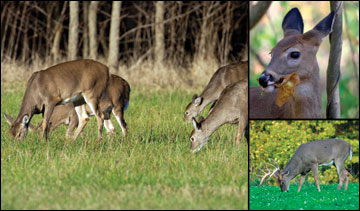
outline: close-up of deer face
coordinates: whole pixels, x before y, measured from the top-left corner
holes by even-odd
[[[290,183],[290,178],[288,177],[289,173],[289,171],[287,172],[282,172],[277,174],[277,182],[279,185],[282,192],[288,192]]]

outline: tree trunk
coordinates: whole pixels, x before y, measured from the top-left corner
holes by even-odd
[[[108,64],[110,68],[110,70],[117,70],[118,61],[119,47],[119,42],[118,38],[119,36],[120,16],[121,6],[121,2],[117,1],[113,1],[112,8],[111,20],[110,31],[109,51],[108,56]]]
[[[99,2],[97,1],[91,1],[89,8],[88,22],[89,32],[89,41],[90,47],[89,45],[90,53],[90,58],[92,59],[96,59],[97,57],[97,50],[98,46],[97,39],[97,27],[96,22],[97,24],[97,10]]]
[[[164,2],[162,1],[157,1],[155,4],[155,50],[154,55],[155,61],[155,65],[159,66],[160,65],[163,63],[165,55],[164,36],[164,22],[163,24],[164,18]]]
[[[258,1],[256,5],[252,7],[250,7],[250,30],[254,27],[266,12],[268,9],[272,1],[263,1],[265,2]]]
[[[56,23],[54,31],[55,33],[52,46],[50,53],[52,58],[52,62],[55,63],[57,63],[60,59],[60,42],[63,29],[63,22],[67,6],[67,2],[64,2],[64,4],[61,12],[58,17],[58,22]]]
[[[79,20],[78,21],[79,11],[79,2],[74,1],[70,1],[70,5],[69,3],[70,9],[70,13],[69,32],[68,53],[68,60],[74,60],[77,58],[78,38]]]
[[[84,1],[82,2],[83,6],[83,34],[82,32],[83,39],[82,54],[82,58],[88,58],[89,54],[89,47],[88,30],[88,11],[89,3],[86,1]]]
[[[340,118],[340,103],[339,92],[340,70],[340,66],[342,47],[342,1],[331,1],[330,4],[331,9],[336,11],[335,19],[333,27],[333,31],[330,35],[330,52],[327,73],[327,100],[326,117],[329,119],[336,119]]]

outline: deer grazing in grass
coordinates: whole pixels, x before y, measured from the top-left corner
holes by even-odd
[[[288,192],[290,181],[298,175],[301,174],[299,186],[297,191],[299,192],[307,174],[312,171],[318,191],[320,192],[318,173],[318,166],[328,166],[334,164],[337,170],[339,181],[338,190],[340,190],[345,182],[344,190],[347,190],[350,173],[345,169],[344,164],[350,154],[350,161],[352,158],[352,148],[350,144],[340,139],[327,139],[325,140],[320,140],[300,145],[290,160],[282,171],[280,172],[279,166],[276,162],[276,167],[272,172],[267,166],[267,171],[261,170],[264,174],[261,180],[260,186],[266,177],[271,176],[275,177],[277,182],[280,186],[282,192]]]
[[[242,137],[248,120],[248,81],[249,80],[245,79],[232,84],[226,87],[221,93],[221,95],[206,119],[202,117],[199,118],[199,122],[196,121],[195,117],[192,118],[192,122],[194,127],[190,137],[191,147],[191,152],[194,153],[200,150],[206,143],[211,134],[215,131],[222,125],[226,123],[235,123],[239,122],[239,127],[237,137],[236,145],[239,146]]]
[[[38,71],[33,73],[28,81],[24,97],[23,98],[19,114],[11,126],[10,131],[11,135],[18,139],[26,136],[31,119],[34,114],[43,113],[42,131],[41,135],[42,139],[48,139],[49,123],[55,107],[62,104],[73,103],[76,111],[86,103],[97,118],[98,128],[98,135],[97,140],[101,141],[102,136],[103,120],[104,116],[99,108],[99,103],[101,98],[105,93],[107,87],[110,81],[110,76],[108,67],[98,62],[91,60],[77,60],[63,63],[53,66],[45,70]],[[75,140],[80,132],[78,127],[72,139]]]
[[[244,62],[240,62],[235,64],[231,64],[220,68],[216,71],[203,91],[200,96],[194,95],[191,102],[187,105],[184,116],[185,121],[190,121],[194,118],[196,118],[201,111],[209,104],[214,101],[218,99],[222,91],[229,85],[236,82],[244,79],[248,79],[248,61]]]
[[[322,118],[320,83],[319,68],[316,58],[316,54],[321,43],[332,30],[335,17],[335,12],[333,11],[321,21],[310,31],[303,33],[303,21],[300,13],[297,8],[293,8],[288,12],[283,21],[282,26],[284,34],[284,38],[278,42],[271,52],[272,57],[270,63],[260,76],[259,81],[260,87],[250,87],[250,118],[261,119],[277,119]],[[276,105],[275,100],[278,93],[275,84],[281,83],[285,76],[295,72],[299,75],[300,83],[295,87],[294,94],[285,104],[280,107]],[[263,89],[268,93],[263,94]]]
[[[127,127],[126,123],[124,119],[124,110],[126,110],[128,106],[130,94],[130,87],[127,81],[120,77],[112,74],[110,77],[110,83],[106,89],[106,93],[104,98],[100,99],[100,108],[104,115],[104,124],[106,131],[110,134],[114,133],[114,127],[111,121],[110,116],[111,111],[112,111],[119,124],[125,137],[127,133]],[[75,109],[73,103],[68,103],[64,105],[59,105],[54,108],[54,112],[50,118],[50,130],[56,129],[60,124],[64,124],[69,126],[66,133],[66,137],[69,138],[72,131],[78,126],[80,116],[80,124],[82,128],[85,126],[89,119],[89,115],[94,115],[91,110],[89,106],[86,105],[85,109],[81,109],[80,108],[79,118]],[[4,117],[10,125],[14,125],[15,119],[5,113],[4,112]],[[41,124],[37,127],[29,123],[29,129],[32,131],[37,131]]]

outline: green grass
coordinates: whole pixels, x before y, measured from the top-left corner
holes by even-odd
[[[315,184],[307,185],[303,185],[301,190],[298,194],[297,192],[298,185],[290,185],[289,192],[281,192],[279,186],[250,186],[250,196],[249,200],[250,206],[250,210],[359,210],[359,183],[349,183],[348,191],[341,190],[337,190],[337,184],[321,185],[321,192],[318,192]]]
[[[62,126],[50,133],[50,141],[46,142],[40,140],[40,134],[29,132],[24,140],[16,142],[9,135],[9,126],[1,115],[1,209],[244,209],[248,209],[247,143],[243,141],[239,149],[235,149],[236,125],[225,125],[212,135],[207,145],[197,154],[191,154],[189,136],[193,125],[183,122],[183,111],[194,93],[187,91],[148,91],[132,88],[129,107],[125,114],[125,119],[128,124],[128,136],[123,138],[120,127],[113,116],[112,121],[116,128],[116,134],[109,139],[104,131],[102,143],[96,143],[96,120],[93,116],[81,135],[74,144],[64,145],[66,127]],[[1,111],[16,117],[25,88],[4,89],[5,84],[1,84]],[[40,122],[42,115],[36,115],[31,121],[36,124]]]

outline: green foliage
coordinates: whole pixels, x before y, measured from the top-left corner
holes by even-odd
[[[248,145],[243,141],[239,149],[235,149],[237,127],[233,125],[224,125],[210,137],[208,144],[197,154],[190,153],[189,136],[193,125],[183,122],[183,112],[193,93],[181,90],[173,91],[146,91],[132,87],[129,107],[124,114],[129,128],[127,137],[123,138],[120,127],[112,115],[112,120],[116,129],[116,135],[109,139],[104,131],[102,143],[97,143],[96,118],[91,118],[82,135],[72,144],[65,145],[65,125],[50,133],[50,142],[42,142],[39,135],[30,131],[23,141],[16,142],[10,137],[8,125],[2,116],[1,121],[1,209],[175,209],[247,209],[248,182],[247,165]],[[24,90],[4,91],[2,83],[1,96],[1,110],[13,116],[18,113]],[[32,121],[36,124],[40,122],[42,115],[36,115]]]
[[[304,184],[300,192],[296,192],[297,187],[293,185],[290,185],[289,192],[281,192],[279,187],[269,186],[250,186],[250,195],[249,200],[250,206],[250,210],[359,210],[359,183],[350,183],[347,191],[341,190],[337,190],[337,184],[325,185],[321,185],[321,192],[317,191],[315,184],[310,185]]]
[[[352,145],[353,153],[353,157],[351,163],[349,159],[345,162],[345,167],[348,169],[353,169],[351,173],[350,182],[359,182],[358,169],[353,167],[359,164],[359,120],[347,121],[339,121],[335,120],[329,121],[314,121],[250,121],[250,180],[258,184],[260,179],[255,175],[259,173],[258,168],[264,168],[264,163],[271,163],[270,157],[273,159],[279,164],[281,169],[284,168],[287,163],[293,155],[296,150],[301,144],[310,142],[316,140],[332,138],[337,138],[345,140]],[[319,179],[321,184],[338,183],[338,178],[336,168],[332,166],[330,167],[320,167]],[[310,182],[315,182],[311,173],[310,173],[307,178]],[[275,184],[275,181],[272,179],[267,181],[268,184]],[[291,181],[296,184],[297,180],[296,179]],[[299,178],[300,174],[296,177]]]

